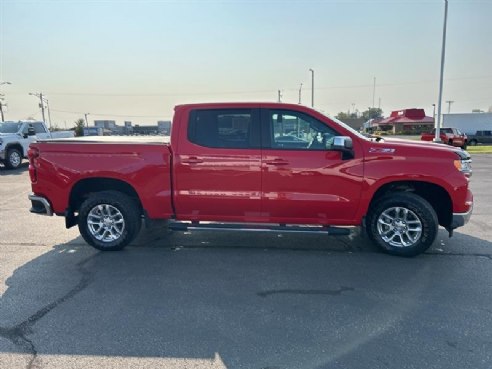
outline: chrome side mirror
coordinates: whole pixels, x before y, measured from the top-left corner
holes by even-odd
[[[335,136],[333,141],[332,148],[332,149],[337,150],[342,150],[340,151],[347,150],[351,150],[353,147],[353,143],[351,138],[347,136]]]
[[[341,151],[343,155],[342,158],[345,159],[353,158],[353,144],[352,139],[348,136],[335,136],[333,139],[333,143],[331,147],[331,149],[337,151]]]

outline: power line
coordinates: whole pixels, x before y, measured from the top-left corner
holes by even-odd
[[[163,116],[161,115],[125,115],[121,114],[101,113],[92,113],[91,111],[90,115],[105,116],[125,117],[132,118],[160,118]],[[83,115],[87,113],[84,112],[68,111],[53,109],[52,110],[52,111],[62,113],[79,114]]]
[[[263,90],[223,91],[197,92],[167,93],[144,93],[140,94],[126,93],[108,93],[74,92],[45,92],[50,95],[97,96],[133,97],[167,97],[190,96],[230,95],[235,94],[250,94],[271,93],[273,89],[267,89]],[[378,83],[378,87],[387,87],[413,85],[430,84],[435,82],[438,80],[423,80],[419,81],[413,81],[389,83]],[[361,84],[359,85],[342,85],[336,86],[316,87],[315,90],[343,89],[364,88],[373,87],[375,84]],[[472,77],[449,78],[445,81],[475,80],[478,79],[487,79],[492,78],[492,76],[476,76]],[[298,91],[298,88],[287,88],[283,91]]]

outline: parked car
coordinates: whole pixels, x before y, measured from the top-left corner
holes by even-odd
[[[481,144],[492,144],[492,131],[488,131],[484,130],[486,131],[476,131],[476,135],[469,135],[468,138],[469,145],[476,146],[474,145]]]
[[[472,213],[473,197],[468,187],[471,174],[471,159],[466,151],[446,146],[406,140],[391,141],[367,138],[343,123],[305,106],[277,103],[182,104],[176,107],[170,137],[143,137],[138,141],[123,137],[92,137],[58,140],[47,140],[30,144],[29,153],[29,171],[33,194],[29,195],[33,213],[64,216],[67,228],[77,225],[85,241],[100,250],[120,250],[131,242],[140,230],[143,220],[165,219],[172,230],[256,230],[280,232],[316,232],[331,235],[349,235],[348,226],[363,226],[372,241],[387,253],[404,256],[413,256],[425,251],[436,239],[439,224],[451,232],[467,222]],[[285,122],[289,122],[289,131],[301,132],[305,140],[285,138]],[[291,142],[296,147],[286,147]]]
[[[9,121],[7,122],[0,122],[0,163],[4,164],[6,168],[11,169],[17,168],[21,165],[23,157],[27,159],[27,155],[29,144],[36,140],[52,138],[62,138],[73,137],[73,131],[63,131],[50,133],[44,122],[38,121]]]
[[[466,150],[468,143],[468,139],[466,135],[456,128],[440,128],[440,138],[442,142],[451,146],[460,147]],[[422,133],[421,138],[422,141],[432,141],[435,137],[435,129],[433,129],[431,133]]]

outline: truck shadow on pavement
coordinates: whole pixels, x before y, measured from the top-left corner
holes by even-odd
[[[140,237],[132,246],[121,252],[103,253],[82,244],[80,238],[60,245],[18,267],[6,281],[7,289],[0,299],[0,367],[3,357],[22,354],[27,367],[66,367],[64,360],[72,367],[194,367],[221,368],[320,368],[343,367],[360,368],[394,366],[401,362],[418,367],[440,366],[443,354],[449,363],[466,362],[474,368],[484,368],[484,354],[455,349],[465,346],[471,332],[465,333],[461,324],[474,325],[476,321],[491,318],[492,312],[486,302],[488,292],[476,297],[468,282],[465,287],[455,281],[472,279],[477,286],[490,286],[490,276],[483,272],[492,260],[490,256],[473,253],[461,255],[431,250],[429,254],[411,259],[393,257],[374,252],[361,238],[341,240],[330,246],[331,238],[322,246],[317,245],[320,237],[298,237],[218,235],[169,234],[163,230]],[[490,248],[491,242],[456,233],[455,241]],[[400,342],[418,338],[418,355]],[[436,332],[426,328],[429,322],[447,327]],[[464,313],[467,317],[465,323],[451,321]],[[442,355],[432,355],[432,350],[439,350]]]
[[[9,175],[21,175],[28,171],[29,164],[28,162],[24,162],[16,169],[7,169],[4,165],[0,164],[0,176]]]

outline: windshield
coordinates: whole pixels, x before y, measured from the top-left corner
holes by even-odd
[[[319,113],[324,115],[326,117],[335,122],[341,126],[345,129],[349,131],[360,138],[367,140],[368,140],[368,137],[365,136],[348,125],[344,123],[338,119],[327,115],[320,111],[318,111]]]
[[[19,130],[21,126],[21,123],[0,123],[0,133],[17,133]]]

